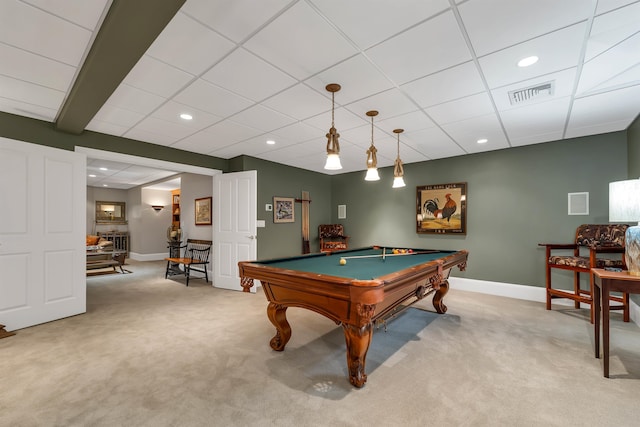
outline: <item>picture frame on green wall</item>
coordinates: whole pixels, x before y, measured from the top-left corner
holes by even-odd
[[[273,205],[274,223],[290,223],[295,222],[294,198],[278,197],[273,196]]]
[[[467,182],[462,183],[451,183],[431,185],[425,185],[416,187],[416,229],[417,233],[445,234],[466,234],[466,221],[467,213],[466,209],[467,187]]]

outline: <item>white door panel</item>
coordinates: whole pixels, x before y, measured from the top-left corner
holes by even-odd
[[[85,312],[86,306],[85,250],[86,170],[86,155],[38,145],[0,138],[0,198],[3,202],[0,212],[0,267],[4,273],[0,277],[0,323],[6,325],[6,330],[14,330]]]
[[[227,289],[242,290],[238,273],[237,261],[255,260],[257,253],[256,227],[257,209],[257,171],[252,171],[241,172],[217,175],[214,180],[215,191],[214,206],[217,220],[214,226],[215,270],[215,286]],[[255,286],[250,290],[255,293]]]

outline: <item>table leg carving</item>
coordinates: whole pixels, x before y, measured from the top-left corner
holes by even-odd
[[[360,327],[354,325],[342,324],[345,336],[347,351],[347,360],[350,383],[358,388],[363,387],[367,379],[365,368],[366,356],[372,337],[372,323],[370,322]]]
[[[243,292],[250,292],[250,288],[254,285],[253,279],[249,277],[241,277],[241,287],[243,288]]]
[[[437,289],[435,294],[433,298],[433,305],[436,310],[439,314],[443,314],[447,311],[447,307],[442,301],[449,289],[449,284],[448,280],[445,280],[439,284],[439,289]]]
[[[283,351],[287,343],[291,337],[291,328],[286,318],[286,313],[287,307],[282,305],[277,304],[270,302],[267,309],[268,318],[276,328],[276,334],[270,341],[270,346],[277,351]]]

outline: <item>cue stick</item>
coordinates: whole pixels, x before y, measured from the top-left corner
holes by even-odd
[[[420,251],[409,253],[390,254],[385,256],[393,257],[391,256],[404,256],[422,254],[435,253],[439,251],[435,250],[432,250],[430,251]],[[376,255],[369,255],[341,257],[341,259],[349,259],[370,258],[381,257],[384,255],[382,254],[378,254]]]
[[[386,258],[386,247],[383,247],[383,252],[382,256],[383,262]]]
[[[309,227],[309,210],[310,196],[308,191],[302,191],[302,196],[301,200],[302,208],[302,227],[303,249],[304,254],[310,253],[309,240],[309,236],[310,232]]]

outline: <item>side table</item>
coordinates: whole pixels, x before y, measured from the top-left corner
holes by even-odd
[[[628,271],[616,272],[609,271],[602,269],[592,269],[594,287],[593,303],[594,301],[594,327],[595,357],[600,359],[600,311],[602,307],[602,319],[603,337],[602,341],[604,358],[603,365],[604,377],[609,378],[609,352],[610,330],[610,308],[608,303],[602,305],[600,301],[609,301],[610,292],[640,293],[640,276],[631,276]]]

